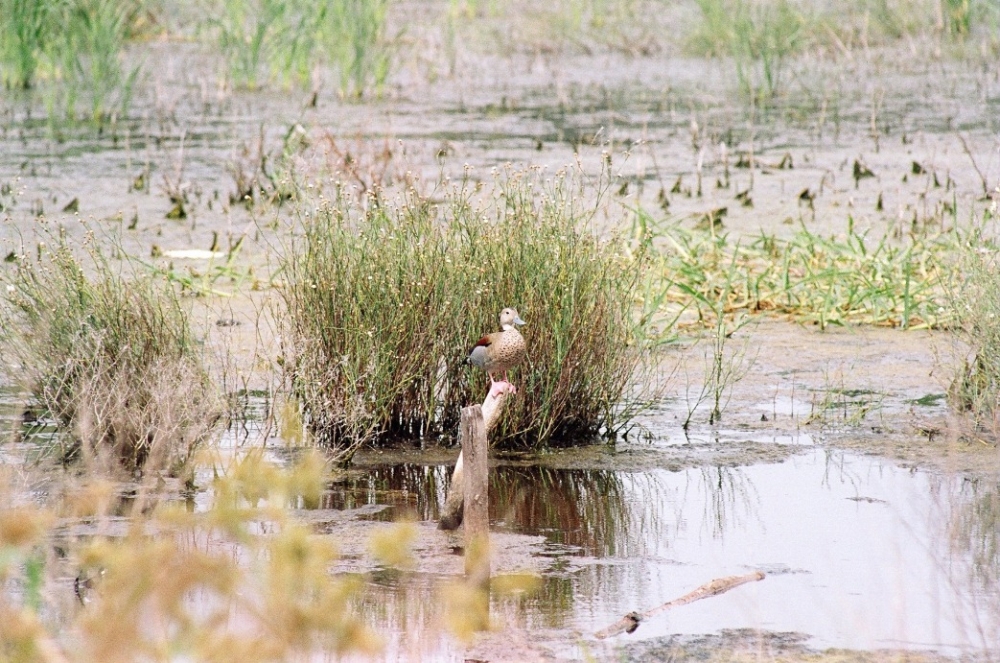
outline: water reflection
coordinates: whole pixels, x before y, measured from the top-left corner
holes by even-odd
[[[490,482],[490,513],[494,526],[524,533],[544,535],[551,544],[575,548],[584,554],[604,556],[629,553],[632,510],[629,500],[629,478],[621,473],[599,470],[554,469],[541,467],[498,467],[492,474]]]
[[[952,547],[955,552],[968,555],[973,576],[983,590],[994,590],[1000,580],[1000,483],[994,478],[964,478],[950,483],[957,484],[954,496],[950,501],[949,530]]]
[[[753,511],[754,489],[749,479],[736,468],[707,468],[689,476],[683,487],[670,487],[660,479],[660,474],[589,469],[556,469],[547,467],[501,465],[490,470],[490,518],[495,530],[545,536],[551,549],[571,554],[603,557],[641,555],[659,548],[659,543],[651,546],[644,533],[657,532],[665,538],[685,519],[681,511],[669,508],[681,500],[679,493],[696,489],[712,497],[705,506],[712,511],[715,534],[721,536],[725,527],[738,524]],[[342,510],[377,504],[391,505],[394,519],[437,520],[450,483],[450,466],[425,466],[413,463],[379,466],[356,472],[331,483],[318,508]]]
[[[703,516],[704,522],[710,524],[712,536],[722,538],[727,530],[746,526],[748,520],[756,516],[756,506],[759,501],[756,489],[751,479],[741,468],[725,467],[707,467],[700,469],[700,478],[704,488],[703,493],[707,498],[704,504],[705,512]]]
[[[712,579],[760,568],[774,572],[763,582],[673,612],[646,625],[631,640],[749,628],[809,634],[811,646],[931,648],[953,653],[991,646],[1000,624],[1000,599],[993,590],[1000,575],[1000,486],[994,481],[936,474],[846,452],[810,449],[779,463],[634,472],[608,469],[556,469],[519,462],[491,469],[491,515],[493,531],[545,537],[529,550],[544,578],[535,593],[515,599],[494,596],[491,608],[502,623],[519,628],[575,632],[585,638],[631,610],[652,608]],[[448,467],[408,465],[372,469],[342,485],[354,497],[339,496],[337,504],[388,501],[432,521],[448,487]],[[389,631],[413,627],[417,615],[433,624],[442,617],[433,606],[435,587],[448,578],[418,573],[370,576],[365,611],[385,623]],[[615,651],[615,643],[591,644],[597,658]]]
[[[451,468],[444,466],[429,466],[412,463],[378,466],[366,470],[348,473],[345,477],[332,483],[322,497],[320,508],[343,510],[374,504],[386,504],[393,507],[395,519],[407,518],[425,521],[438,519],[440,506],[444,501],[450,480]]]

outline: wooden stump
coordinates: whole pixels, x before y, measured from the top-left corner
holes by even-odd
[[[457,529],[462,523],[463,518],[465,481],[464,476],[464,452],[460,452],[453,473],[450,489],[443,507],[439,524],[440,529],[449,531]],[[481,406],[484,430],[487,435],[499,420],[501,412],[509,394],[513,392],[513,387],[508,384],[506,388],[500,388],[498,393],[489,393]],[[460,427],[459,435],[464,447],[464,430]]]
[[[488,498],[488,465],[487,438],[481,405],[474,405],[462,409],[461,416],[462,453],[464,460],[464,482],[463,517],[467,538],[489,533]]]
[[[462,409],[461,417],[462,454],[465,460],[464,477],[463,519],[465,531],[465,572],[471,583],[477,585],[487,585],[490,575],[489,544],[488,471],[488,452],[486,430],[481,406],[474,405]]]

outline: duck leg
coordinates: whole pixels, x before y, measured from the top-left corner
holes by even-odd
[[[509,382],[506,370],[504,372],[503,378],[500,384],[506,385],[504,388],[505,391],[509,391],[509,393],[516,394],[517,390],[513,384]]]
[[[488,397],[496,398],[505,393],[509,393],[513,394],[516,393],[516,388],[508,382],[504,381],[499,381],[492,384]]]

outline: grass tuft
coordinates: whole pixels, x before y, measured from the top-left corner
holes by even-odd
[[[689,48],[698,53],[717,57],[730,56],[734,62],[741,92],[747,97],[766,103],[779,93],[782,83],[782,75],[787,58],[799,51],[804,45],[804,30],[807,20],[801,8],[797,7],[789,0],[697,0],[702,19],[689,39]]]
[[[322,443],[349,454],[361,443],[455,433],[460,407],[483,400],[488,377],[465,363],[465,355],[481,334],[498,329],[497,315],[502,307],[515,306],[527,322],[528,361],[510,375],[521,392],[508,406],[494,439],[531,448],[616,431],[639,404],[628,392],[637,371],[644,367],[639,326],[633,316],[644,258],[630,256],[619,239],[602,240],[584,227],[589,214],[575,206],[566,181],[558,178],[536,194],[531,176],[521,173],[498,179],[489,193],[475,198],[470,184],[450,191],[439,205],[414,195],[396,207],[373,198],[365,208],[341,192],[304,221],[304,239],[285,253],[286,367],[311,427]]]
[[[153,469],[177,472],[189,459],[196,446],[209,435],[220,415],[219,401],[209,381],[185,313],[173,291],[144,278],[125,280],[96,248],[89,251],[91,276],[61,236],[50,247],[40,244],[34,257],[21,253],[5,276],[6,288],[0,332],[6,355],[26,381],[37,404],[70,433],[69,441],[60,441],[63,458],[82,454],[107,466],[119,465],[128,470]]]
[[[982,250],[967,250],[957,272],[960,276],[950,289],[951,304],[956,316],[957,329],[968,350],[965,360],[959,366],[949,392],[949,399],[954,409],[960,412],[967,413],[978,430],[996,438],[1000,432],[1000,332],[1000,270],[995,257],[997,248],[989,247]]]
[[[34,84],[37,71],[46,49],[51,30],[50,13],[53,9],[53,4],[47,0],[0,0],[0,72],[4,86],[15,88],[28,89]]]
[[[339,76],[338,90],[342,96],[359,96],[369,89],[380,90],[389,73],[391,54],[386,34],[386,21],[390,0],[257,0],[248,3],[242,0],[224,0],[209,24],[214,28],[219,48],[227,63],[230,79],[239,88],[254,89],[271,80],[308,84],[318,65],[331,65]]]

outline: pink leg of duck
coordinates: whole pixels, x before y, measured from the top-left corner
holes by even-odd
[[[497,398],[504,393],[516,394],[516,387],[510,383],[504,380],[505,381],[492,382],[488,397]]]

